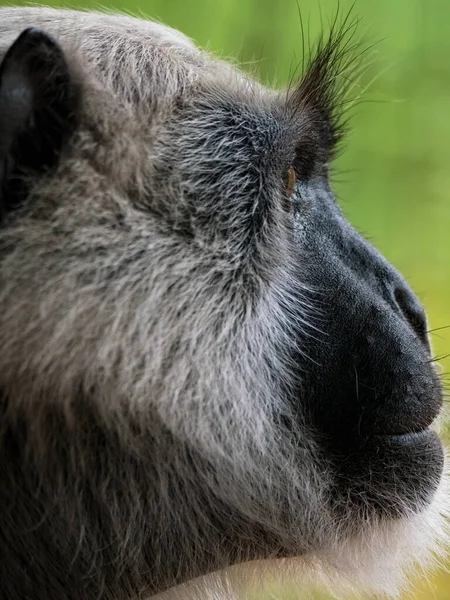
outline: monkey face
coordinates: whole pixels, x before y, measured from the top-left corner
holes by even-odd
[[[329,187],[328,170],[341,135],[337,73],[348,64],[344,30],[333,30],[330,41],[319,45],[296,89],[288,93],[273,92],[198,50],[180,34],[155,24],[119,17],[35,9],[1,9],[0,39],[5,49],[0,74],[1,225],[0,230],[0,351],[1,431],[0,552],[10,558],[2,582],[7,598],[22,598],[44,588],[48,598],[133,598],[144,589],[152,594],[205,573],[250,560],[296,557],[302,565],[341,569],[364,581],[366,589],[394,592],[415,559],[425,562],[443,536],[443,448],[431,426],[441,410],[442,390],[432,364],[424,310],[401,276],[344,218]],[[21,573],[31,547],[34,572]]]
[[[339,473],[339,488],[355,503],[368,503],[375,511],[392,516],[419,509],[430,501],[438,484],[443,467],[443,455],[441,443],[430,427],[439,413],[442,402],[442,388],[432,363],[424,310],[404,280],[373,247],[357,234],[342,216],[331,193],[327,190],[326,181],[309,191],[307,184],[304,188],[304,201],[308,206],[308,216],[299,234],[299,245],[305,244],[314,258],[310,271],[311,299],[319,289],[323,306],[319,329],[308,344],[310,368],[305,368],[305,358],[298,359],[305,370],[304,388],[314,390],[306,399],[309,418],[315,430],[323,433],[322,442],[333,457]],[[394,486],[397,494],[391,493]]]

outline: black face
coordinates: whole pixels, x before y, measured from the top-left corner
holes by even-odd
[[[443,451],[437,436],[428,428],[440,411],[442,400],[441,384],[431,361],[425,313],[417,298],[396,270],[365,240],[344,219],[323,177],[316,182],[301,186],[295,202],[298,208],[296,235],[299,247],[305,247],[312,258],[308,272],[316,303],[319,297],[322,315],[318,322],[319,332],[309,340],[307,366],[303,357],[298,359],[304,367],[309,417],[323,444],[333,457],[341,478],[341,483],[354,501],[372,504],[384,512],[400,513],[406,508],[413,509],[429,501],[443,468]],[[389,487],[394,485],[405,503],[388,507],[381,499]]]

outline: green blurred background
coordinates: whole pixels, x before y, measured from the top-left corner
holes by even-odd
[[[444,356],[450,349],[450,309],[450,0],[357,0],[352,12],[362,18],[359,31],[368,44],[377,42],[370,53],[369,66],[361,81],[361,91],[368,86],[360,101],[354,108],[345,150],[335,163],[334,188],[346,213],[354,225],[376,245],[407,278],[428,309],[431,328],[444,328],[431,333],[435,354]],[[313,40],[336,12],[338,0],[151,0],[115,0],[106,6],[160,20],[186,33],[199,43],[224,57],[231,57],[267,83],[277,86],[284,86],[300,61],[302,48],[299,10]],[[416,599],[450,600],[450,576],[441,571],[428,583],[418,578]],[[102,8],[100,4],[82,0],[51,2],[46,2],[51,5],[90,8]],[[298,598],[294,590],[278,588],[274,597],[284,600]],[[353,0],[339,0],[340,12],[344,15],[349,9]],[[450,360],[444,358],[442,362],[447,372]]]

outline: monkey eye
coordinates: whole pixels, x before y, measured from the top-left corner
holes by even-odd
[[[291,166],[287,171],[285,174],[283,181],[284,181],[285,191],[287,199],[288,199],[292,196],[296,182],[296,176],[294,168]]]

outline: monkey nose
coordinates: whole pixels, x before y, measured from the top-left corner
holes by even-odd
[[[431,349],[429,340],[426,314],[424,309],[419,301],[412,291],[407,286],[401,285],[396,285],[393,291],[393,300],[398,310],[403,316],[409,324],[414,332],[429,351]]]

